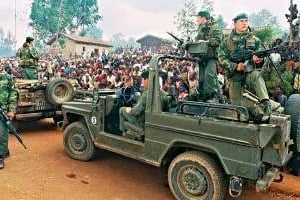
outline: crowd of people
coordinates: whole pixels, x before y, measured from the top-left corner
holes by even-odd
[[[61,57],[49,55],[45,55],[40,58],[38,69],[38,79],[43,80],[49,80],[53,78],[63,77],[69,79],[77,79],[82,89],[89,90],[100,88],[117,88],[130,86],[134,86],[137,88],[141,88],[140,74],[145,70],[147,70],[150,59],[155,53],[174,54],[178,54],[178,50],[171,48],[163,47],[152,51],[148,49],[136,48],[119,49],[114,52],[107,52],[103,51],[98,57],[91,57],[74,60],[66,60]],[[162,63],[163,81],[163,87],[170,90],[180,99],[185,99],[189,94],[193,93],[198,89],[199,79],[199,69],[194,62],[186,61],[167,60]],[[280,68],[281,72],[288,71],[292,73],[293,77],[292,84],[296,92],[300,91],[300,67],[299,60],[294,56],[292,57],[282,58],[280,62],[282,67]],[[17,78],[22,78],[22,69],[19,64],[19,59],[16,57],[4,59],[4,69],[10,74]],[[226,86],[226,80],[223,69],[219,66],[217,69],[217,75],[221,94],[228,93]],[[274,75],[277,82],[269,87],[271,97],[277,99],[279,94],[283,96],[284,92],[279,88],[280,84],[280,79]],[[294,55],[299,52],[299,48],[298,51],[294,51]]]
[[[170,47],[162,47],[155,50],[136,48],[119,49],[114,52],[107,52],[103,51],[98,57],[92,57],[73,60],[65,60],[62,58],[57,56],[45,55],[40,58],[38,69],[38,79],[43,80],[49,80],[53,78],[63,77],[69,79],[77,79],[81,88],[87,90],[92,90],[95,88],[116,88],[132,86],[139,88],[141,87],[141,83],[140,74],[144,71],[148,69],[148,65],[151,58],[155,53],[170,54],[178,54],[177,50]],[[199,74],[195,64],[188,61],[165,60],[162,64],[162,71],[163,83],[165,88],[173,88],[180,98],[195,90],[198,86]],[[23,78],[21,73],[22,69],[20,66],[18,58],[9,58],[4,60],[4,67],[7,72],[17,78]]]

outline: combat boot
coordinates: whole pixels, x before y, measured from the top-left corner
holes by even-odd
[[[0,158],[0,169],[3,169],[4,167],[4,157],[2,155]]]
[[[268,120],[269,119],[272,112],[271,103],[269,99],[264,99],[262,100],[261,101],[261,102],[263,106],[264,114],[261,121],[263,121],[263,122]]]
[[[272,113],[271,104],[270,100],[269,99],[266,99],[262,100],[262,102],[263,106],[265,114],[266,115],[270,115]]]

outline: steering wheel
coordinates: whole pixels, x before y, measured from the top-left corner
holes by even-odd
[[[121,89],[121,93],[120,97],[125,105],[126,106],[130,105],[131,107],[135,102],[136,104],[136,100],[135,93],[136,92],[134,87],[130,86],[131,87],[124,87]]]

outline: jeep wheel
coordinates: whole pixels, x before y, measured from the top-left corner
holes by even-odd
[[[174,159],[171,163],[169,167],[168,174],[168,181],[171,191],[175,197],[179,200],[204,200],[208,199],[215,200],[222,200],[226,194],[226,188],[225,178],[224,174],[215,160],[214,160],[208,155],[204,153],[194,151],[190,151],[181,154]]]
[[[74,90],[72,84],[67,79],[63,78],[58,78],[53,80],[47,85],[46,90],[46,95],[47,99],[51,104],[56,105],[60,105],[64,102],[68,101],[72,99],[74,94]]]
[[[85,161],[91,160],[94,156],[95,154],[95,150],[96,150],[93,142],[89,134],[88,129],[82,122],[73,122],[72,124],[68,125],[64,132],[63,137],[63,139],[64,149],[68,156],[69,156],[74,159],[78,160]]]

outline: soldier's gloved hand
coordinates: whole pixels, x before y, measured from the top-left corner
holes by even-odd
[[[239,63],[237,66],[237,67],[236,71],[239,72],[244,72],[245,70],[245,68],[244,63]]]
[[[15,115],[13,112],[8,112],[7,115],[10,120],[14,120],[13,119]]]
[[[254,54],[252,59],[255,64],[259,64],[263,62],[263,57],[259,57],[255,55]]]
[[[130,107],[126,107],[126,113],[130,113],[132,108]]]

